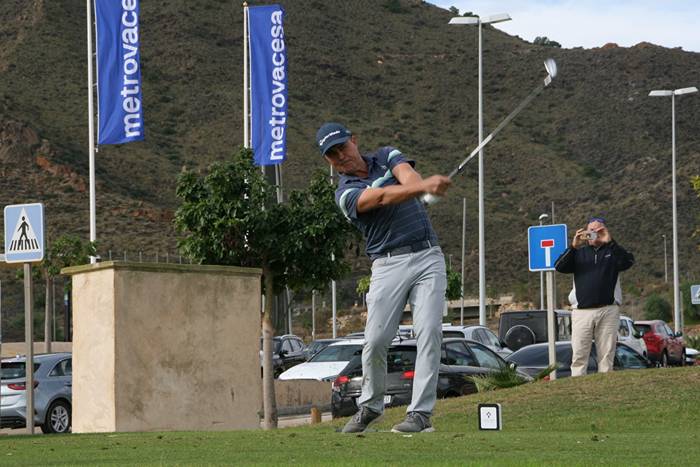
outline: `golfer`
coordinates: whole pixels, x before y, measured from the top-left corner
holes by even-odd
[[[415,163],[393,147],[384,147],[362,156],[358,149],[357,138],[340,123],[325,123],[317,132],[316,141],[320,152],[340,176],[335,198],[342,212],[362,233],[366,241],[366,252],[372,261],[371,284],[367,298],[368,316],[365,331],[365,344],[362,356],[363,373],[362,394],[358,401],[359,410],[345,426],[342,432],[362,432],[383,414],[388,348],[396,334],[407,301],[411,304],[414,330],[417,340],[417,353],[412,398],[405,421],[393,427],[393,432],[417,432],[434,431],[430,419],[435,402],[442,336],[441,323],[445,297],[446,281],[445,260],[425,209],[418,198],[425,193],[442,196],[450,184],[448,177],[437,175],[424,179],[414,170]]]

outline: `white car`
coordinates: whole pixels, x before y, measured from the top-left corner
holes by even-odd
[[[623,342],[645,357],[647,357],[647,348],[644,340],[638,330],[634,326],[634,321],[630,318],[624,315],[620,315],[620,322],[618,330],[618,342]]]
[[[503,358],[513,353],[512,350],[505,346],[491,330],[487,327],[478,325],[464,326],[459,325],[443,324],[442,330],[443,338],[455,337],[469,339],[480,343],[486,346]]]
[[[284,372],[279,377],[280,380],[302,379],[311,379],[321,381],[332,381],[345,367],[352,358],[357,356],[361,356],[364,343],[364,339],[349,339],[333,343],[319,352],[308,361],[292,367]]]

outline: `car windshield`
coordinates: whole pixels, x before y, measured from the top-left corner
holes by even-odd
[[[279,353],[281,342],[279,339],[273,339],[273,353]],[[260,349],[262,352],[263,348],[263,340],[261,337],[260,342]]]
[[[1,379],[11,379],[24,378],[26,374],[25,370],[26,366],[25,362],[2,362],[0,376]],[[39,363],[34,363],[34,372],[36,372],[40,365]]]
[[[651,331],[651,326],[648,324],[634,324],[634,328],[640,333],[644,334],[650,331]]]
[[[332,345],[327,347],[315,355],[309,362],[340,362],[344,361],[347,362],[351,360],[353,356],[362,354],[362,345],[356,344],[358,345]]]

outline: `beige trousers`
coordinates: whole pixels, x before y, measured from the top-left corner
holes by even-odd
[[[611,305],[600,308],[576,309],[572,311],[572,353],[571,375],[576,376],[586,375],[592,342],[594,339],[596,343],[598,373],[612,372],[613,367],[619,324],[619,318],[620,314],[618,305]]]

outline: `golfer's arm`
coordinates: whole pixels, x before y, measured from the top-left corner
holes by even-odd
[[[407,163],[403,163],[394,167],[392,171],[395,178],[399,181],[399,185],[391,185],[386,187],[365,189],[360,196],[357,203],[357,210],[359,213],[366,212],[379,207],[394,204],[398,204],[405,201],[419,196],[424,193],[423,178]]]

